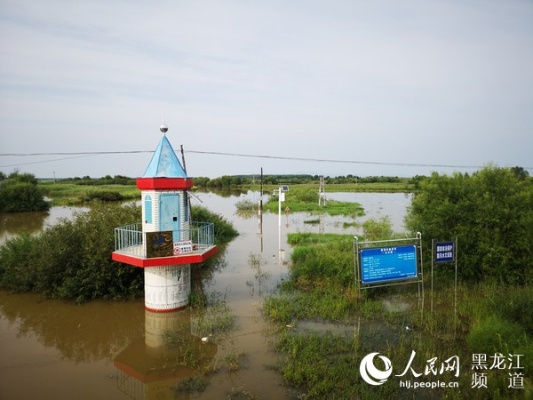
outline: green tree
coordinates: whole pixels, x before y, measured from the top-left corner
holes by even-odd
[[[0,287],[19,292],[31,291],[38,292],[53,298],[72,299],[81,302],[97,298],[121,298],[134,297],[142,293],[143,277],[140,269],[111,261],[111,254],[114,249],[114,228],[139,218],[141,209],[137,206],[114,206],[94,205],[88,212],[77,214],[73,220],[65,220],[34,236],[23,235],[9,240],[0,249]]]
[[[413,232],[420,231],[424,238],[426,250],[430,248],[431,239],[444,240],[458,238],[458,260],[460,277],[466,281],[493,280],[505,283],[531,283],[533,260],[533,180],[518,176],[514,170],[492,166],[488,166],[472,175],[456,173],[451,176],[441,175],[434,173],[428,178],[420,181],[420,190],[413,200],[406,218],[406,226]]]
[[[45,211],[49,209],[49,205],[45,200],[43,194],[37,186],[37,180],[33,174],[20,174],[16,172],[11,174],[8,178],[1,181],[0,186],[0,212],[40,211]]]
[[[527,179],[529,176],[529,174],[527,170],[526,170],[522,167],[517,166],[510,169],[516,175],[518,179],[523,180]]]
[[[81,302],[99,298],[106,299],[120,299],[137,297],[143,292],[143,269],[112,261],[111,254],[114,250],[114,228],[141,219],[141,208],[135,205],[117,205],[93,204],[89,211],[77,214],[72,220],[64,220],[33,236],[25,234],[8,240],[0,249],[0,288],[21,292],[38,292],[52,298],[69,299]],[[196,221],[215,222],[215,238],[217,245],[226,243],[239,234],[231,224],[220,216],[200,207],[193,207],[193,216]]]

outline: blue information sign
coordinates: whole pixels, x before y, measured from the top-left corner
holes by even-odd
[[[454,243],[453,241],[450,241],[446,242],[437,242],[436,245],[436,252],[435,250],[436,257],[435,261],[438,262],[449,262],[454,260]]]
[[[361,249],[361,280],[363,284],[377,283],[382,282],[416,278],[418,273],[417,264],[416,245],[403,245],[397,246]]]

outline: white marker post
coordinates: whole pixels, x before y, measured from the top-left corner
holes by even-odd
[[[282,251],[281,246],[281,203],[285,201],[285,192],[289,190],[289,187],[286,185],[282,185],[284,186],[280,186],[277,190],[278,198],[278,251],[279,261],[281,265],[281,255]]]

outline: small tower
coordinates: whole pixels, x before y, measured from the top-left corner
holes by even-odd
[[[113,260],[134,266],[144,268],[145,292],[145,309],[155,312],[169,312],[188,306],[191,286],[190,281],[190,264],[203,262],[216,253],[217,249],[214,243],[214,224],[190,221],[187,192],[193,185],[193,180],[188,177],[165,134],[168,129],[163,125],[160,129],[164,134],[143,176],[135,181],[141,191],[142,213],[142,221],[115,229],[115,250],[112,255]]]

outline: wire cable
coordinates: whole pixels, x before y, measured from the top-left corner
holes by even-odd
[[[220,152],[189,150],[185,150],[184,153],[224,156],[254,158],[312,162],[334,163],[351,164],[374,165],[405,167],[420,167],[443,168],[470,169],[480,169],[485,166],[473,165],[441,164],[409,163],[373,161],[351,160],[326,159],[316,158],[292,157],[285,156],[265,155],[237,153]],[[22,157],[45,156],[79,156],[102,155],[131,154],[153,153],[153,150],[132,150],[128,151],[102,151],[80,152],[57,152],[35,153],[0,153],[0,157]],[[57,161],[68,159],[68,158],[30,162],[33,164]],[[533,167],[521,167],[526,170],[533,170]],[[14,165],[1,165],[0,167],[4,167],[15,166]],[[29,162],[24,164],[14,164],[19,165],[31,164]]]

